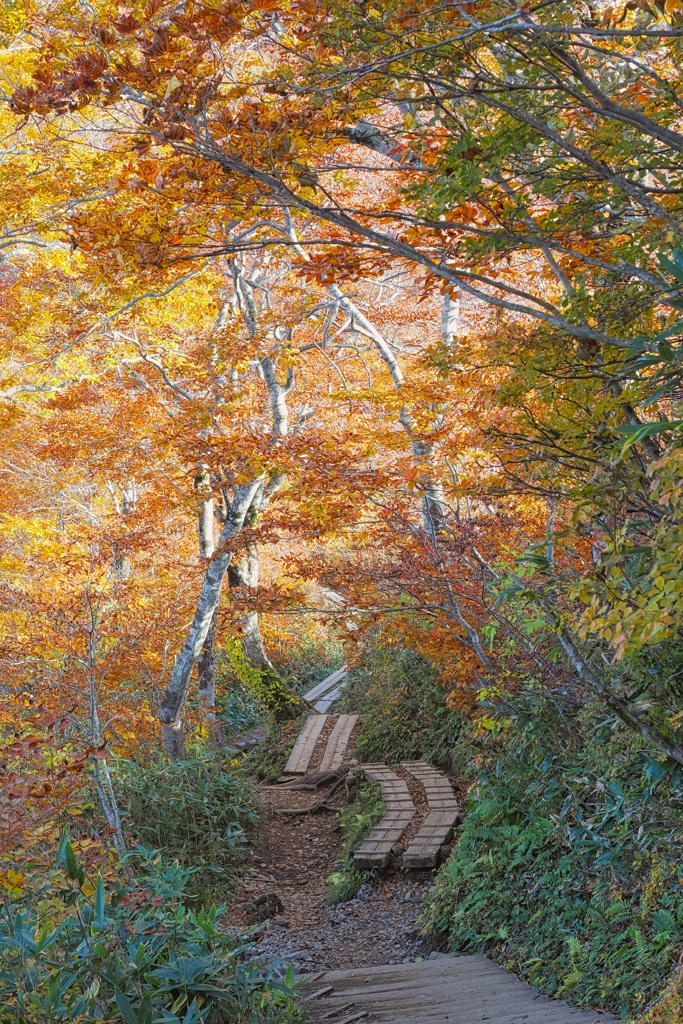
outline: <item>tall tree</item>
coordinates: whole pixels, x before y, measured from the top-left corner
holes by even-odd
[[[390,375],[392,395],[373,381],[362,398],[381,413],[373,427],[388,457],[358,498],[357,509],[380,505],[393,527],[373,577],[378,588],[404,597],[400,567],[410,563],[419,612],[438,616],[434,636],[446,635],[465,652],[461,677],[475,664],[474,687],[485,687],[524,650],[525,671],[594,693],[628,724],[678,760],[683,756],[671,728],[671,688],[643,689],[631,669],[612,672],[587,637],[625,650],[624,634],[615,635],[613,616],[624,601],[601,589],[606,557],[623,565],[624,538],[665,551],[676,516],[674,492],[662,483],[674,464],[680,272],[679,66],[680,28],[655,11],[559,1],[527,9],[496,1],[476,8],[394,2],[359,12],[355,5],[298,3],[220,11],[139,4],[110,21],[58,7],[49,33],[25,11],[32,28],[19,82],[7,83],[19,130],[30,132],[38,121],[61,154],[75,136],[91,154],[108,138],[107,160],[92,156],[93,174],[86,189],[78,175],[67,176],[41,230],[66,231],[86,263],[104,277],[163,294],[179,262],[232,259],[234,287],[272,418],[269,440],[233,463],[221,539],[206,572],[194,623],[175,665],[161,709],[169,747],[173,751],[190,673],[208,633],[235,545],[295,446],[288,424],[287,391],[295,359],[285,335],[264,344],[254,313],[253,285],[239,269],[244,253],[304,251],[296,272],[325,290],[349,322],[340,327],[369,339]],[[466,327],[454,346],[449,329],[416,360],[423,378],[414,386],[373,317],[361,312],[347,284],[409,270],[426,301],[467,297]],[[416,537],[412,509],[387,491],[387,480],[397,469],[422,497],[424,531]],[[633,612],[632,649],[645,648],[658,614],[653,595],[647,624]],[[386,429],[385,412],[401,424],[412,461],[409,471]],[[506,634],[498,665],[492,665],[483,637]],[[247,591],[255,577],[254,558],[233,570]],[[442,411],[458,423],[461,445],[447,440]],[[255,658],[261,657],[254,619],[245,619]],[[578,591],[590,602],[588,620],[576,606]],[[434,558],[424,559],[424,535],[430,536]],[[348,452],[359,450],[352,430],[345,438]],[[359,591],[360,571],[349,580],[349,594]],[[561,673],[553,672],[560,648],[565,658]],[[555,539],[567,529],[572,543]]]

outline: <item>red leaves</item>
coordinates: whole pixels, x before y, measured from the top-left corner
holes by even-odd
[[[79,759],[80,762],[85,762],[89,759],[96,760],[104,760],[109,756],[106,743],[102,743],[99,747],[88,747],[82,754]]]
[[[113,30],[113,29],[105,25],[98,25],[93,30],[95,37],[105,46],[111,46],[117,41],[117,35]]]
[[[157,56],[167,51],[169,47],[169,33],[167,27],[163,26],[154,32],[150,40],[143,48],[145,53],[149,56]]]
[[[123,35],[131,34],[140,28],[141,24],[132,14],[126,14],[121,16],[114,21],[114,24],[119,33]]]
[[[61,112],[76,109],[89,101],[96,86],[107,66],[107,58],[101,50],[93,48],[81,53],[74,62],[53,78],[50,72],[43,70],[34,75],[34,80],[38,83],[38,87],[19,87],[10,98],[10,109],[19,114],[28,115],[34,113],[45,114],[51,111]]]

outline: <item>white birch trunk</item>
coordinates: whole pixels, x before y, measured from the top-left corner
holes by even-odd
[[[198,528],[199,550],[200,557],[206,559],[211,558],[215,550],[214,533],[214,501],[213,497],[208,497],[200,503],[198,514]]]
[[[232,558],[230,543],[241,530],[254,499],[263,485],[263,476],[259,477],[236,488],[219,540],[219,553],[213,557],[205,574],[195,614],[187,636],[173,667],[170,679],[160,703],[158,715],[164,742],[169,757],[176,760],[184,755],[185,749],[181,717],[192,673],[210,629],[214,614],[218,606],[224,579]]]
[[[263,644],[260,631],[259,616],[257,610],[248,610],[242,618],[242,643],[246,657],[253,666],[261,670],[267,669],[275,671]],[[258,551],[255,543],[248,543],[245,557],[232,563],[229,570],[229,579],[231,587],[244,588],[253,593],[257,591],[259,579],[259,568]]]
[[[212,744],[218,745],[222,743],[223,739],[219,722],[216,713],[216,676],[215,653],[215,641],[218,613],[217,605],[210,625],[209,630],[197,662],[198,688],[198,704]]]

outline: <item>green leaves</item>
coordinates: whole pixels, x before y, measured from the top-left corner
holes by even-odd
[[[0,1006],[18,1020],[49,1020],[55,1024],[98,1024],[105,1018],[125,1024],[208,1024],[218,1004],[230,1019],[277,1024],[291,1019],[291,978],[283,985],[278,966],[260,969],[244,961],[249,947],[237,948],[215,925],[221,911],[215,908],[193,913],[182,903],[189,872],[140,847],[126,857],[127,866],[137,865],[137,876],[108,883],[99,874],[89,897],[70,841],[64,836],[60,845],[60,861],[69,880],[80,882],[76,891],[67,891],[57,878],[22,898],[21,908],[6,902],[0,912]],[[54,928],[39,925],[47,907],[64,918]],[[131,902],[125,899],[132,889],[136,896]]]
[[[622,435],[626,435],[626,440],[622,449],[622,455],[632,446],[648,437],[655,436],[668,431],[678,431],[683,425],[683,420],[674,420],[670,421],[661,421],[639,424],[630,424],[615,426],[615,431]]]
[[[94,912],[94,923],[99,928],[103,928],[105,924],[105,894],[104,881],[100,872],[97,877],[95,893]]]
[[[662,253],[658,256],[661,268],[673,276],[679,286],[683,288],[683,253],[679,248],[674,248],[671,259],[666,255]],[[679,298],[678,302],[671,298],[670,302],[678,308],[683,308],[683,304]]]
[[[208,900],[217,899],[227,891],[246,855],[249,841],[258,824],[258,807],[254,791],[246,778],[230,768],[227,754],[197,750],[196,756],[172,763],[158,759],[147,761],[144,766],[135,759],[114,759],[112,766],[113,782],[121,809],[131,829],[145,847],[164,850],[167,856],[177,858],[182,866],[197,868],[188,886]],[[207,912],[203,911],[202,924],[208,928],[211,923]]]
[[[79,865],[76,858],[75,852],[71,843],[68,830],[65,830],[62,835],[57,855],[56,863],[56,867],[65,866],[68,877],[73,881],[78,882],[79,887],[83,885],[86,874],[84,865]]]
[[[660,787],[670,784],[669,762],[648,760],[621,735],[618,746],[597,741],[585,707],[582,722],[573,721],[571,734],[565,731],[567,708],[554,717],[547,700],[517,700],[517,712],[533,713],[533,719],[501,736],[496,752],[478,772],[469,796],[467,813],[450,860],[437,877],[436,889],[426,909],[426,924],[440,931],[452,949],[495,956],[543,991],[556,995],[564,991],[580,1004],[605,1006],[624,1017],[634,1016],[659,990],[677,961],[683,934],[683,892],[679,883],[680,818],[671,801],[672,791],[646,796],[657,776]]]
[[[143,1010],[143,1004],[141,1004],[140,1013],[134,1008],[130,1001],[121,991],[117,990],[115,994],[116,1003],[126,1024],[151,1024],[151,996],[146,996],[143,1001],[146,1005]],[[145,1018],[150,1020],[142,1019],[143,1013]]]

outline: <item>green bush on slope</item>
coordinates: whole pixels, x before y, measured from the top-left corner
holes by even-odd
[[[195,913],[184,905],[184,893],[190,872],[140,847],[125,859],[135,876],[89,880],[66,836],[59,853],[57,869],[6,897],[0,910],[0,1024],[103,1024],[282,1024],[300,1019],[292,999],[292,972],[283,980],[276,968],[257,967],[245,961],[245,950],[236,948],[218,926],[222,908],[211,907]]]
[[[448,863],[441,870],[425,919],[430,930],[447,934],[450,948],[470,952],[489,952],[543,991],[582,1004],[605,1006],[625,1017],[643,1009],[660,992],[677,960],[683,943],[683,900],[678,853],[683,835],[683,803],[669,763],[653,761],[630,735],[605,744],[587,714],[570,736],[559,720],[547,722],[542,725],[532,716],[515,722],[494,762],[478,775],[458,842]]]
[[[112,762],[112,777],[127,835],[145,847],[160,850],[165,858],[178,861],[182,868],[198,868],[189,880],[189,891],[209,902],[223,898],[231,888],[247,855],[259,821],[259,805],[256,791],[243,774],[235,770],[227,752],[197,749],[193,756],[177,762],[170,762],[157,758],[146,760],[118,758]]]
[[[444,688],[434,667],[422,656],[407,648],[397,645],[386,645],[363,653],[363,668],[354,672],[343,699],[343,707],[363,715],[358,752],[359,760],[391,763],[422,758],[447,771],[457,770],[466,754],[461,716],[446,706]]]

